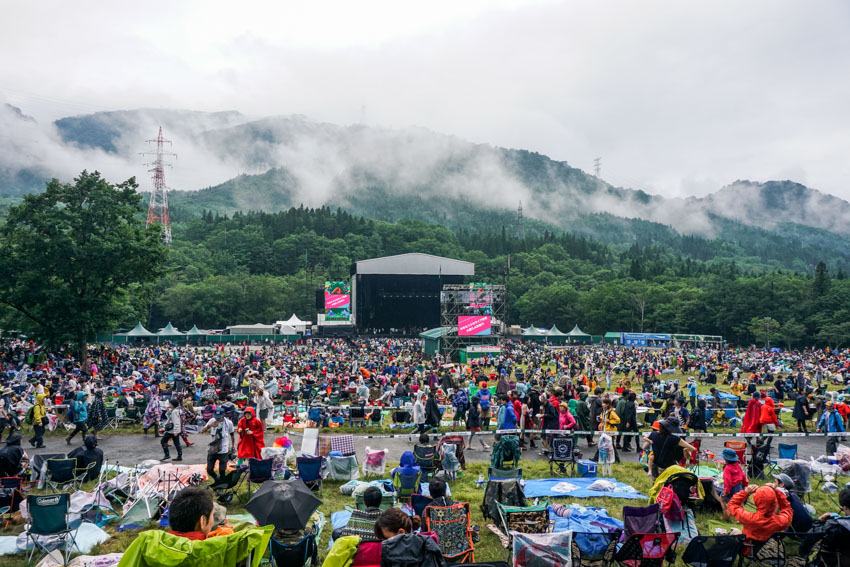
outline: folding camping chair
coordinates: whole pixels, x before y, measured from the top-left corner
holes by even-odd
[[[683,467],[693,470],[700,466],[701,446],[701,438],[696,438],[689,442],[696,449],[692,454],[691,452],[690,458],[683,457],[679,464]]]
[[[507,470],[496,469],[492,467],[488,467],[488,480],[499,479],[499,480],[506,479],[514,479],[521,480],[522,478],[523,469],[520,468]]]
[[[269,541],[269,546],[272,567],[287,567],[318,566],[318,549],[315,534],[308,534],[296,543],[292,544],[281,543],[273,537]]]
[[[330,455],[328,458],[328,474],[333,480],[348,481],[358,479],[360,475],[359,465],[357,461],[356,456],[352,455],[348,456],[342,456]]]
[[[340,405],[341,396],[339,392],[335,391],[330,394],[328,398],[328,405],[332,407]]]
[[[564,567],[571,565],[571,548],[572,532],[568,531],[553,533],[539,533],[535,534],[514,532],[511,539],[511,551],[514,557],[513,565],[531,566]]]
[[[46,484],[52,489],[56,491],[64,491],[67,487],[71,488],[72,492],[78,490],[86,476],[88,469],[82,469],[82,474],[78,474],[76,466],[77,460],[65,458],[63,459],[48,459],[46,462]]]
[[[778,459],[788,459],[793,460],[797,458],[798,448],[798,444],[788,444],[778,443]]]
[[[247,478],[248,484],[248,500],[253,495],[252,484],[260,485],[267,481],[272,479],[272,471],[274,463],[274,458],[261,459],[249,458],[248,461]]]
[[[349,417],[349,422],[352,427],[357,424],[361,427],[365,426],[366,421],[366,417],[365,408],[361,406],[352,406],[350,410]]]
[[[238,490],[244,477],[245,469],[239,467],[226,473],[223,477],[219,477],[218,481],[208,487],[215,492],[220,503],[226,505],[230,503]]]
[[[382,491],[382,495],[380,507],[383,510],[393,507],[395,503],[395,493]],[[354,496],[355,500],[355,507],[360,510],[365,510],[366,508],[364,500],[364,492],[355,492]]]
[[[413,449],[415,464],[421,468],[422,472],[423,480],[427,482],[432,475],[434,475],[437,469],[437,450],[436,446],[424,445],[415,445]]]
[[[553,465],[557,465],[559,473],[571,476],[575,476],[576,470],[576,460],[574,450],[574,438],[571,436],[567,437],[554,437],[551,442],[551,451],[543,451],[548,457],[550,469],[550,473],[554,475]],[[566,468],[569,467],[569,472]]]
[[[444,558],[453,563],[474,562],[474,547],[472,539],[470,503],[459,503],[451,506],[443,507],[428,506],[424,511],[425,529],[437,534],[441,551]]]
[[[729,448],[733,449],[736,453],[742,466],[745,467],[747,462],[747,442],[743,441],[726,441],[724,444],[724,448]]]
[[[572,567],[608,567],[612,563],[614,554],[616,551],[621,532],[618,530],[613,532],[604,533],[574,532],[572,537],[571,548]]]
[[[393,477],[393,487],[399,501],[405,500],[409,500],[411,495],[418,492],[420,488],[422,473],[418,472],[414,474],[408,475],[402,474],[401,472],[397,472]]]
[[[414,511],[416,515],[420,516],[420,518],[424,518],[424,512],[427,507],[431,504],[432,500],[431,498],[417,493],[415,493],[410,496],[410,504]]]
[[[132,423],[140,423],[140,415],[139,408],[134,406],[135,407],[128,407],[124,409],[124,416],[120,420]]]
[[[742,535],[721,535],[719,536],[695,536],[682,554],[682,562],[693,567],[733,567],[738,558],[746,537]]]
[[[117,415],[117,408],[116,404],[113,403],[109,404],[104,404],[105,409],[107,418],[107,426],[113,429],[117,429],[119,424],[119,419]]]
[[[50,553],[54,547],[41,543],[39,538],[43,536],[54,536],[61,542],[63,549],[63,564],[67,565],[71,554],[76,545],[75,538],[77,530],[82,523],[82,519],[78,519],[71,522],[67,521],[70,503],[70,494],[62,493],[60,494],[38,495],[28,495],[27,500],[27,510],[30,517],[30,522],[26,529],[26,542],[28,548],[31,540],[33,546],[27,558],[27,563],[30,563],[37,549],[41,549],[44,553]]]
[[[368,447],[365,448],[365,459],[362,468],[364,475],[364,479],[369,477],[367,476],[371,474],[379,478],[385,474],[387,449],[373,451]]]
[[[808,567],[819,564],[818,559],[826,532],[808,532],[804,533],[782,532],[776,532],[764,543],[745,541],[741,555],[742,563],[748,567]]]
[[[639,507],[623,506],[623,513],[624,530],[620,541],[625,541],[636,533],[654,533],[658,531],[661,526],[659,521],[660,507],[657,503],[644,507]]]
[[[6,520],[4,527],[6,529],[14,513],[18,511],[23,500],[23,481],[21,477],[4,477],[0,479],[0,517]]]
[[[297,477],[303,481],[311,490],[321,493],[322,487],[322,471],[324,464],[324,457],[309,457],[301,456],[296,458],[296,467],[298,472]]]
[[[623,567],[662,567],[665,560],[671,563],[675,560],[675,545],[680,533],[636,533],[627,539],[613,557],[614,561]]]

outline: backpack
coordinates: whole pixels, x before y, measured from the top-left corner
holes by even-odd
[[[25,421],[27,425],[32,425],[34,421],[34,406],[31,406],[28,411],[25,417]]]
[[[456,392],[453,398],[453,404],[458,411],[463,411],[469,409],[469,401],[467,393],[464,389],[461,389],[457,392]]]
[[[681,522],[684,518],[684,511],[680,499],[670,485],[663,487],[656,498],[656,502],[659,506],[662,514],[668,521],[675,522]]]
[[[74,407],[75,402],[71,402],[68,407],[65,417],[66,421],[73,423],[74,421],[75,416]]]

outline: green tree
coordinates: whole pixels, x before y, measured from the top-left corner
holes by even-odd
[[[750,333],[755,337],[756,343],[764,343],[768,349],[771,341],[777,342],[783,336],[779,333],[780,329],[780,323],[771,317],[755,317],[750,320],[749,329]]]
[[[828,290],[830,285],[830,281],[826,264],[822,260],[816,265],[815,274],[813,285],[813,290],[816,297],[822,297]]]
[[[781,325],[781,334],[789,349],[795,344],[799,342],[804,335],[806,331],[805,325],[792,318]]]
[[[144,228],[140,199],[134,177],[117,185],[110,184],[97,173],[83,171],[73,184],[63,184],[54,179],[48,183],[44,193],[25,196],[23,203],[10,208],[5,222],[0,227],[0,302],[10,307],[19,315],[21,323],[38,338],[53,346],[70,343],[78,349],[81,357],[85,360],[88,339],[96,333],[108,331],[132,315],[131,291],[156,280],[160,275],[167,250],[163,242],[161,227]]]

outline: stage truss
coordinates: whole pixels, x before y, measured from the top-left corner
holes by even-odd
[[[472,345],[500,345],[504,335],[504,323],[506,312],[507,291],[505,285],[475,283],[471,284],[443,284],[440,299],[440,316],[441,326],[450,328],[452,331],[442,337],[442,352],[452,360],[458,360],[460,349]],[[491,335],[482,335],[462,336],[458,335],[458,317],[475,315],[489,315],[491,319]]]

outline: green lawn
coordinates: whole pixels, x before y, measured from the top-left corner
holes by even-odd
[[[480,541],[476,546],[475,556],[477,561],[488,561],[503,560],[504,553],[498,539],[487,529],[480,508],[484,490],[476,489],[474,481],[480,474],[487,475],[487,463],[471,463],[456,481],[451,482],[452,497],[457,501],[467,501],[471,503],[472,523],[480,527]],[[320,542],[320,557],[323,561],[326,554],[330,535],[330,513],[344,509],[345,505],[353,505],[353,499],[340,493],[338,489],[342,482],[325,481],[321,497],[324,504],[319,508],[326,516],[328,521]],[[651,481],[639,464],[615,464],[613,471],[616,478],[633,486],[645,495],[650,488]],[[116,533],[113,526],[108,525],[105,529],[114,536],[108,541],[99,545],[92,551],[93,555],[123,551],[137,535],[136,531]],[[622,507],[629,504],[640,505],[640,501],[632,501],[603,498],[564,500],[564,503],[576,502],[583,505],[605,507],[613,518],[622,518]],[[550,478],[548,463],[544,462],[522,462],[524,478]],[[837,511],[835,506],[823,492],[815,491],[811,493],[811,503],[819,513]],[[710,521],[723,522],[721,514],[697,513],[696,520],[700,533],[711,533]],[[23,567],[25,563],[23,554],[4,557],[2,563],[3,567]],[[23,527],[19,518],[6,530],[0,530],[0,535],[15,535],[21,532]],[[243,505],[236,500],[228,508],[231,514],[245,513]],[[843,477],[835,482],[840,486],[850,479]],[[157,526],[152,522],[146,529],[153,529]],[[388,464],[388,470],[396,464]],[[83,488],[91,489],[91,484]]]

